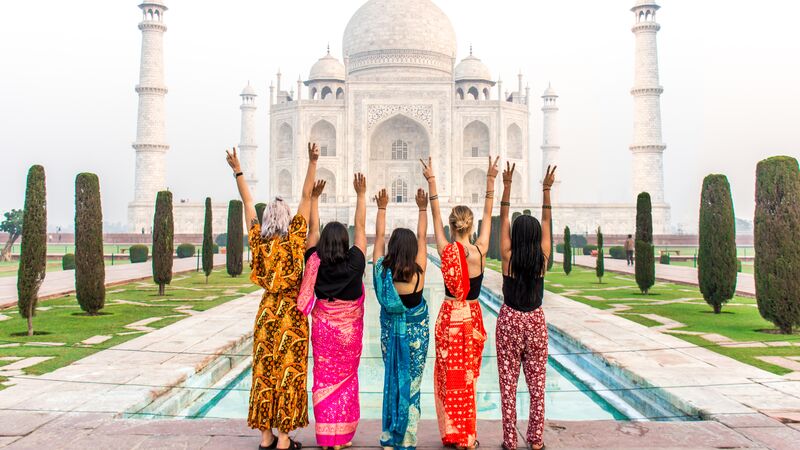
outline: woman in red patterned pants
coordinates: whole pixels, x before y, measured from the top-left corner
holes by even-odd
[[[497,321],[496,336],[496,346],[502,406],[503,448],[510,450],[517,448],[516,415],[516,391],[521,366],[523,368],[530,395],[529,423],[526,439],[533,450],[544,449],[543,437],[545,412],[545,382],[548,353],[548,338],[546,321],[541,307],[544,293],[544,277],[551,250],[550,240],[551,222],[550,189],[553,183],[555,168],[548,169],[543,181],[543,207],[541,224],[532,216],[522,215],[516,219],[512,230],[509,222],[510,196],[514,167],[508,165],[503,174],[504,189],[501,204],[500,242],[502,261],[504,302]]]

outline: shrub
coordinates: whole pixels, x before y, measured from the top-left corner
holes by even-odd
[[[619,260],[626,260],[626,256],[625,252],[624,247],[620,246],[613,246],[609,248],[609,255],[612,259]]]
[[[522,215],[526,215],[530,216],[531,214],[531,210],[529,209],[524,209],[522,213],[524,214]]]
[[[208,279],[213,269],[213,255],[219,251],[217,246],[213,241],[212,207],[210,198],[206,198],[205,203],[205,211],[204,226],[202,250],[202,266],[206,279],[206,283],[208,283]]]
[[[663,253],[660,255],[659,262],[660,264],[665,265],[670,265],[671,260],[670,255],[669,253]]]
[[[597,234],[597,244],[596,273],[597,278],[598,276],[599,283],[602,283],[602,279],[604,275],[604,266],[603,243],[603,235],[601,231],[600,227],[598,227]]]
[[[794,327],[800,325],[800,238],[800,170],[797,159],[785,156],[777,156],[758,162],[756,174],[756,202],[754,226],[755,252],[757,256],[755,260],[755,282],[757,303],[760,314],[779,328],[781,333],[791,334]]]
[[[349,225],[348,228],[349,245],[352,246],[354,245],[355,229],[354,225]]]
[[[572,248],[581,248],[586,246],[587,244],[587,240],[585,236],[580,234],[578,235],[572,235],[571,238],[571,244]]]
[[[0,255],[0,261],[11,261],[11,252],[14,244],[21,235],[22,234],[23,216],[23,210],[17,209],[13,209],[4,213],[5,220],[0,223],[0,232],[4,232],[8,234],[8,239],[6,242]]]
[[[512,215],[511,221],[512,225],[513,223],[516,219],[522,215],[522,213],[520,212],[514,212]]]
[[[227,233],[220,233],[214,240],[214,242],[220,247],[226,247],[227,245],[228,237]]]
[[[256,214],[259,224],[263,226],[263,218],[264,212],[267,206],[265,203],[257,203],[255,206]],[[252,224],[246,224],[249,228]]]
[[[44,167],[35,165],[30,168],[28,173],[24,204],[20,261],[18,268],[17,288],[18,304],[20,315],[27,320],[28,330],[28,336],[33,336],[34,332],[32,319],[35,315],[38,302],[38,292],[46,274],[47,228],[46,192]]]
[[[75,245],[76,261],[75,278],[76,298],[83,311],[92,316],[96,315],[104,306],[105,300],[105,269],[102,227],[102,209],[98,176],[91,173],[81,173],[76,177],[75,186]]]
[[[588,256],[592,255],[592,252],[598,250],[598,245],[587,244],[583,246],[582,251],[583,255]]]
[[[183,243],[178,245],[176,249],[176,256],[181,259],[193,257],[195,254],[195,245],[188,243]]]
[[[563,268],[566,275],[569,275],[571,271],[572,260],[571,239],[570,230],[568,226],[564,229],[564,249]]]
[[[564,253],[564,243],[559,243],[555,245],[556,249],[556,252],[562,254]]]
[[[173,219],[172,198],[171,192],[167,191],[160,191],[157,195],[153,231],[153,247],[152,268],[154,281],[159,287],[158,294],[163,296],[165,292],[165,286],[170,283],[172,278],[174,225]]]
[[[236,277],[242,274],[243,268],[243,205],[241,201],[237,200],[231,200],[229,204],[227,229],[228,243],[226,254],[226,261],[227,273],[232,277]]]
[[[637,284],[643,294],[647,294],[655,282],[655,270],[654,251],[652,229],[652,210],[650,194],[646,192],[643,192],[638,195],[637,202],[636,231],[635,248],[636,255],[635,262],[635,276]]]
[[[75,254],[71,253],[68,253],[62,256],[62,270],[74,270],[76,266],[75,263]]]
[[[713,174],[705,177],[702,188],[699,221],[699,255],[703,262],[698,268],[698,280],[700,290],[706,302],[711,305],[715,314],[719,314],[723,305],[729,301],[735,294],[737,279],[737,252],[735,238],[735,219],[730,187],[727,176]]]
[[[742,267],[742,261],[738,259],[737,260],[737,272],[740,273],[741,273],[743,268]]]
[[[148,259],[149,250],[148,246],[140,244],[132,245],[129,249],[129,257],[131,263],[142,263],[147,261]]]

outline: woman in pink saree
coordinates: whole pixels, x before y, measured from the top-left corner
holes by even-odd
[[[337,222],[328,223],[322,232],[317,246],[306,251],[307,264],[297,304],[301,312],[312,317],[311,340],[314,363],[312,393],[316,436],[319,447],[337,449],[351,445],[360,417],[358,369],[362,350],[364,303],[363,275],[366,265],[365,253],[366,247],[366,180],[362,174],[355,174],[354,185],[357,195],[354,246],[348,249],[349,237],[346,227]]]

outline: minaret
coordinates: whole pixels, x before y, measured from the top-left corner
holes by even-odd
[[[165,131],[165,97],[167,90],[164,81],[163,46],[163,36],[167,28],[164,23],[164,13],[168,9],[164,0],[150,0],[138,5],[143,13],[143,21],[138,25],[142,33],[142,40],[139,84],[135,87],[139,97],[136,140],[133,145],[136,152],[135,183],[134,203],[140,205],[155,204],[156,192],[166,189],[166,175],[165,157],[169,147],[166,142]]]
[[[634,85],[631,91],[634,101],[634,117],[633,142],[630,148],[633,155],[633,196],[648,191],[654,204],[664,204],[663,153],[666,147],[662,140],[660,97],[663,91],[659,81],[657,45],[657,36],[660,26],[656,21],[656,11],[661,7],[653,0],[636,0],[636,4],[631,10],[635,16],[635,24],[632,29],[636,39]]]
[[[542,178],[546,173],[548,166],[556,166],[558,163],[558,155],[560,148],[558,126],[558,116],[557,95],[550,84],[542,96],[543,102],[543,141],[541,146],[542,154]],[[551,190],[551,199],[554,203],[558,203],[558,196],[560,184],[558,176]]]
[[[256,103],[257,94],[249,82],[241,93],[242,103],[240,107],[241,112],[241,136],[239,146],[240,157],[245,180],[248,185],[253,196],[258,199],[257,190],[258,179],[257,176],[257,146],[255,138],[255,134],[256,120],[255,116],[257,108]]]

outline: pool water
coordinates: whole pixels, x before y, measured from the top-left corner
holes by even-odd
[[[547,367],[546,396],[546,418],[558,420],[626,420],[628,417],[591,390],[551,357]],[[383,379],[384,372],[380,343],[379,306],[372,288],[371,265],[365,278],[366,290],[364,343],[359,373],[361,414],[362,419],[380,419],[382,415]],[[193,418],[246,418],[251,380],[251,371],[248,367],[232,379],[219,391],[212,391],[185,411],[185,416]],[[477,387],[478,419],[501,419],[499,380],[495,349],[496,312],[482,303],[485,326],[488,336],[484,351],[481,372]],[[434,349],[433,326],[444,297],[444,290],[439,269],[432,262],[427,268],[425,295],[430,311],[431,337],[421,392],[421,419],[435,419],[433,384]],[[529,408],[529,397],[522,373],[518,385],[517,407],[519,419],[526,419]],[[310,357],[308,388],[312,385],[312,361]],[[313,417],[313,408],[309,404],[309,415]]]

